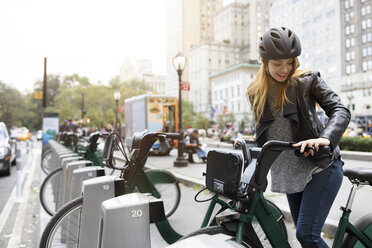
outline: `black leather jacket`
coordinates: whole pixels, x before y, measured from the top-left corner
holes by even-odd
[[[331,161],[340,156],[340,150],[338,145],[341,138],[349,123],[351,116],[350,111],[342,104],[339,96],[328,87],[318,72],[309,72],[296,79],[290,81],[287,90],[287,96],[290,102],[283,107],[283,116],[291,120],[294,141],[297,142],[308,139],[323,137],[329,139],[331,151],[320,150],[312,159],[316,160],[318,165],[325,168]],[[266,104],[259,124],[256,128],[256,142],[260,147],[267,141],[265,131],[274,119],[272,114],[269,109],[268,104]],[[324,128],[316,112],[316,103],[318,103],[325,112],[329,119]]]

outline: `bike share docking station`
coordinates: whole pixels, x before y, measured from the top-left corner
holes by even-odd
[[[81,222],[79,234],[80,241],[79,242],[80,248],[84,248],[97,247],[99,226],[100,220],[100,211],[102,202],[111,198],[125,194],[125,186],[124,179],[113,176],[102,176],[100,177],[94,178],[83,181],[83,194],[83,202],[80,219]]]
[[[93,178],[104,176],[105,176],[105,172],[104,168],[96,166],[87,166],[89,167],[84,167],[76,169],[73,170],[72,175],[72,181],[71,185],[72,185],[69,198],[70,200],[80,197],[82,194],[82,189],[83,181]]]
[[[149,194],[137,193],[132,193],[112,198],[101,203],[101,214],[98,245],[99,248],[110,247],[124,247],[137,248],[151,247],[150,234],[150,223],[154,223],[160,221],[165,220],[165,214],[162,200],[154,197]]]

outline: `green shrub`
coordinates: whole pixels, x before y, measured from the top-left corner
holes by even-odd
[[[232,142],[231,139],[233,135],[227,135],[223,137],[223,141],[226,142]]]
[[[341,150],[351,151],[355,151],[372,152],[372,138],[354,137],[343,137],[340,142],[340,146]]]

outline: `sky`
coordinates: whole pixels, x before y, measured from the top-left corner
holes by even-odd
[[[137,59],[151,59],[153,64],[153,73],[165,75],[166,23],[166,0],[107,0],[103,1],[93,0],[0,0],[0,81],[18,89],[24,93],[33,91],[34,82],[43,79],[44,57],[47,57],[47,70],[48,74],[70,75],[74,73],[88,77],[93,84],[99,81],[106,83],[119,74],[120,67],[125,57],[129,57],[134,66]]]

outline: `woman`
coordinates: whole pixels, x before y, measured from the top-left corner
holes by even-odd
[[[303,247],[328,247],[321,237],[321,230],[334,200],[341,185],[343,176],[342,169],[343,163],[340,159],[340,150],[338,144],[350,120],[350,112],[341,102],[339,96],[332,91],[320,77],[319,73],[307,71],[298,70],[299,64],[297,57],[301,54],[301,45],[298,36],[287,28],[272,28],[265,32],[259,42],[259,52],[262,62],[259,72],[253,82],[248,86],[247,94],[255,114],[256,128],[256,142],[260,147],[268,140],[292,141],[297,142],[294,146],[299,147],[305,157],[296,157],[292,151],[284,151],[277,158],[271,167],[272,183],[272,191],[286,193],[291,213],[296,229],[296,236]],[[329,119],[324,128],[315,111],[318,105],[324,110]],[[325,151],[321,146],[329,146],[331,151]],[[315,151],[311,150],[305,151],[305,147],[313,147]]]

